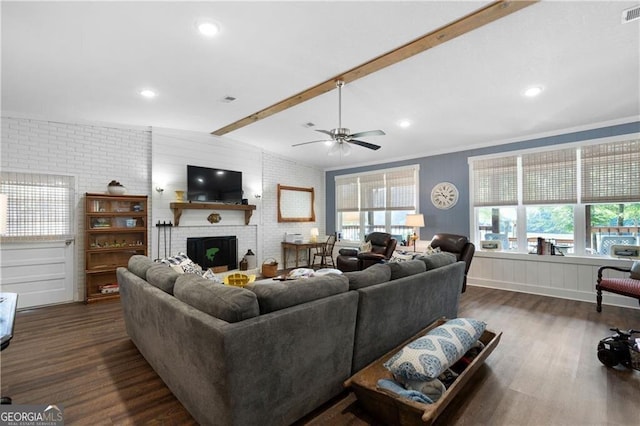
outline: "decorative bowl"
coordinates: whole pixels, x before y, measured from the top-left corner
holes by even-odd
[[[109,194],[114,195],[121,195],[125,194],[126,190],[127,189],[123,186],[108,186],[108,190]]]

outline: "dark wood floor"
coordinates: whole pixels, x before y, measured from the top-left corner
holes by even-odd
[[[460,315],[484,320],[491,330],[503,332],[502,340],[468,387],[451,404],[437,421],[438,425],[605,425],[638,425],[640,417],[640,372],[621,369],[607,369],[597,361],[595,348],[599,340],[609,334],[609,326],[640,329],[640,310],[604,306],[602,314],[595,312],[595,304],[494,290],[470,287],[462,298]],[[14,338],[9,347],[0,354],[2,395],[11,396],[16,404],[62,404],[66,423],[82,425],[139,424],[189,425],[195,422],[149,366],[125,334],[119,301],[92,305],[70,304],[23,311],[18,314]],[[346,393],[299,423],[311,425],[373,425],[377,424],[358,405],[352,394]]]

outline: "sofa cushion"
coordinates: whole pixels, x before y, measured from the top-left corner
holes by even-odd
[[[455,254],[446,252],[442,252],[424,256],[420,256],[416,258],[422,261],[425,265],[427,271],[451,264],[456,262],[457,258]]]
[[[230,323],[237,322],[250,318],[258,316],[260,312],[256,295],[252,292],[243,288],[218,284],[194,274],[181,274],[175,282],[174,294],[176,298],[189,305],[201,311]]]
[[[426,271],[426,267],[425,263],[419,260],[410,260],[403,262],[396,262],[388,263],[389,268],[391,273],[390,280],[394,280],[408,276],[417,274]]]
[[[134,255],[129,258],[128,265],[128,270],[140,278],[146,279],[146,274],[148,269],[155,264],[148,256],[142,255]]]
[[[422,381],[435,379],[458,360],[473,346],[483,333],[486,326],[484,322],[468,318],[457,318],[431,330],[424,336],[419,338],[408,344],[384,363],[385,368],[389,369],[398,381],[403,382],[410,380]]]
[[[349,285],[348,279],[343,275],[329,274],[323,276],[284,281],[262,281],[249,284],[246,288],[254,292],[257,297],[260,313],[263,314],[275,311],[348,291]]]
[[[375,264],[361,271],[346,272],[344,275],[348,278],[349,286],[349,290],[355,290],[389,281],[391,277],[391,271],[388,264]]]
[[[147,282],[169,294],[174,295],[174,286],[177,278],[181,275],[175,271],[169,266],[161,263],[162,264],[155,264],[147,270],[146,277]]]

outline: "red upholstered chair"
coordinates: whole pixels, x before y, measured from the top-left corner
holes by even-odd
[[[603,266],[598,269],[598,275],[596,287],[597,293],[597,312],[601,312],[602,308],[602,291],[606,291],[638,299],[640,303],[640,280],[629,278],[606,278],[602,276],[604,270],[609,269],[625,272],[630,272],[631,268],[625,268],[609,266]]]

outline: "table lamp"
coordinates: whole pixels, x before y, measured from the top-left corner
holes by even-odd
[[[413,241],[414,249],[414,253],[416,250],[416,240],[418,239],[417,234],[417,228],[425,226],[423,214],[407,214],[406,217],[405,225],[414,228],[414,233],[411,239]]]
[[[318,228],[314,228],[316,227],[310,229],[310,241],[313,242],[317,242],[317,238],[319,234],[319,232]]]

